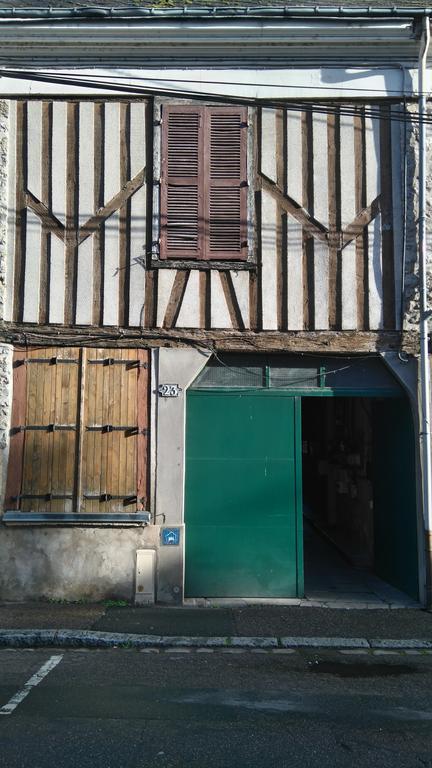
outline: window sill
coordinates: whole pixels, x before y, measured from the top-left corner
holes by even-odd
[[[152,259],[149,263],[149,269],[157,269],[196,270],[200,270],[207,271],[212,270],[247,271],[252,271],[257,269],[257,263],[250,261],[210,261],[187,259],[189,260],[165,259]]]
[[[147,511],[132,513],[83,514],[28,513],[17,510],[6,510],[3,515],[2,522],[7,525],[27,525],[31,524],[35,525],[76,526],[105,526],[115,525],[119,526],[124,525],[149,525],[151,514]]]

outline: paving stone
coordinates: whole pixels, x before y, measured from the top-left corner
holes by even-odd
[[[164,649],[166,653],[179,654],[189,654],[193,651],[192,650],[191,648],[169,648],[165,649]]]
[[[376,649],[378,650],[372,650],[373,655],[377,655],[375,656],[382,655],[400,655],[401,651],[397,650],[392,650],[388,649],[386,650],[382,650]]]
[[[279,648],[275,649],[271,649],[272,654],[292,654],[296,653],[296,649],[290,648]]]
[[[344,649],[339,651],[340,654],[349,655],[369,655],[370,651],[365,649],[359,649],[361,648],[357,649],[348,649],[350,650]]]
[[[355,602],[341,601],[327,601],[326,606],[331,609],[346,609],[344,610],[355,609],[357,610],[362,609],[367,609],[369,605],[365,602]]]
[[[222,648],[219,650],[223,653],[236,654],[242,654],[246,652],[246,649],[240,648]]]

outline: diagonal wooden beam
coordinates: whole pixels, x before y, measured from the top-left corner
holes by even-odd
[[[145,179],[145,167],[138,172],[134,178],[127,182],[121,190],[105,205],[99,208],[94,215],[86,221],[79,230],[78,239],[79,245],[88,237],[98,230],[102,223],[113,213],[120,208],[125,205],[129,198],[139,189],[143,186]]]
[[[260,175],[262,189],[263,189],[273,196],[282,209],[288,213],[300,223],[305,231],[312,237],[321,241],[327,242],[328,234],[328,229],[311,215],[301,205],[288,195],[282,192],[279,186],[267,176],[261,172]]]
[[[26,206],[32,210],[41,220],[42,223],[48,231],[55,235],[64,243],[65,237],[65,227],[49,210],[49,209],[30,192],[27,192],[25,200]]]
[[[165,328],[174,328],[179,314],[190,275],[190,271],[186,270],[178,270],[175,277],[168,303],[162,327]]]
[[[238,302],[233,282],[231,273],[227,271],[228,272],[220,272],[220,278],[230,317],[232,325],[234,329],[243,330],[246,328],[245,327]]]
[[[104,206],[99,209],[79,230],[78,235],[78,243],[80,244],[88,237],[93,234],[110,215],[123,206],[134,193],[143,186],[145,178],[145,167],[139,171],[139,172],[133,179],[126,183],[122,189]],[[26,206],[32,210],[41,220],[46,229],[64,242],[66,237],[66,228],[44,204],[34,196],[31,192],[27,191],[25,200]]]
[[[355,240],[372,221],[377,217],[381,210],[381,199],[379,195],[371,204],[358,213],[354,220],[341,232],[341,249],[345,248],[350,243]]]

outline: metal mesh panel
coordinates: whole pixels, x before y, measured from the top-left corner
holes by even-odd
[[[194,383],[192,388],[234,387],[253,388],[261,388],[264,386],[265,358],[233,355],[226,354],[219,359],[212,358],[211,360]]]
[[[273,389],[314,389],[322,387],[335,390],[360,390],[400,392],[400,386],[381,360],[373,357],[364,358],[322,357],[298,357],[283,355],[252,355],[224,354],[211,359],[194,383],[192,388],[263,388],[267,386]]]
[[[279,362],[275,365],[270,365],[270,388],[314,388],[320,385],[318,377],[319,371],[318,365],[309,361],[301,362],[290,360],[284,362]]]

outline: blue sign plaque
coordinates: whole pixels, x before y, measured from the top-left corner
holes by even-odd
[[[179,545],[180,541],[180,529],[176,527],[177,528],[162,528],[161,535],[162,541],[162,545],[174,546]]]

